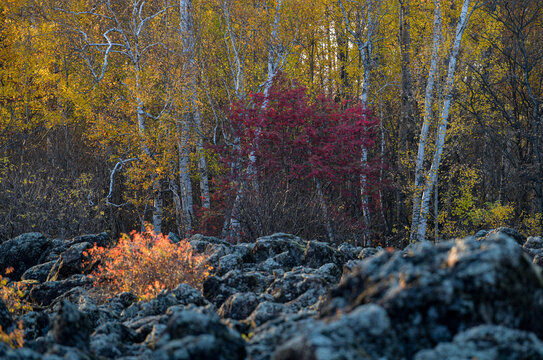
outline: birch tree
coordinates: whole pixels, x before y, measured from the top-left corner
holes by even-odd
[[[342,13],[347,31],[349,32],[352,38],[351,40],[356,44],[363,67],[363,78],[360,99],[364,104],[368,104],[368,95],[371,83],[371,76],[374,65],[374,48],[378,39],[378,29],[380,18],[380,0],[368,0],[364,3],[357,3],[355,11],[356,15],[357,23],[353,23],[350,18],[348,11],[344,5],[342,0],[337,0]],[[362,209],[365,228],[365,242],[369,244],[370,238],[371,214],[370,210],[367,177],[364,173],[360,177],[360,192],[362,204]],[[361,161],[363,167],[367,167],[368,157],[368,152],[366,148],[362,148]]]
[[[198,103],[197,92],[196,48],[196,38],[194,22],[194,12],[192,0],[179,0],[179,30],[182,41],[183,72],[186,77],[186,84],[183,88],[184,93],[181,119],[177,119],[176,126],[179,141],[178,145],[179,151],[179,172],[180,196],[183,218],[183,224],[185,236],[189,235],[192,230],[194,217],[193,204],[193,193],[190,172],[190,142],[193,126],[197,135],[196,148],[200,179],[200,188],[203,209],[210,209],[210,198],[207,165],[204,152],[204,140],[202,130],[202,118]]]
[[[149,146],[150,142],[149,122],[158,122],[169,109],[170,105],[170,99],[166,99],[159,110],[152,113],[145,97],[145,84],[144,73],[149,70],[151,54],[164,45],[159,36],[152,31],[151,24],[158,21],[172,6],[165,4],[159,6],[147,4],[146,0],[130,0],[123,4],[118,4],[109,0],[100,0],[89,9],[79,10],[69,6],[56,8],[64,14],[63,21],[76,35],[79,46],[79,54],[93,77],[95,84],[99,84],[104,78],[109,70],[112,57],[120,57],[129,65],[131,81],[127,82],[120,81],[129,95],[129,102],[136,117],[137,132],[140,139],[140,152],[138,159],[148,158],[153,159],[155,155]],[[162,232],[162,221],[163,203],[160,179],[154,174],[153,187],[153,221],[154,231],[158,233]],[[120,158],[120,163],[126,162]],[[120,168],[116,165],[114,170]],[[99,29],[97,34],[95,28]]]
[[[271,26],[268,43],[267,68],[266,78],[256,91],[263,92],[265,100],[262,105],[262,109],[265,109],[267,105],[267,98],[274,79],[277,74],[282,68],[288,54],[286,47],[282,43],[280,39],[279,28],[281,24],[281,13],[283,4],[283,0],[277,0],[274,10],[274,19]],[[243,99],[245,94],[243,90],[244,72],[243,62],[244,58],[240,55],[244,53],[246,44],[242,45],[232,26],[230,9],[224,1],[223,6],[224,18],[226,23],[227,29],[225,40],[229,53],[229,61],[235,85],[235,93],[238,99]],[[230,214],[225,220],[223,234],[236,241],[240,239],[240,228],[241,202],[247,185],[245,179],[241,179],[237,185],[237,190]],[[258,185],[256,182],[255,165],[256,159],[253,151],[249,156],[249,163],[247,169],[247,177],[254,181],[258,190]],[[233,145],[238,148],[240,139],[236,138]],[[237,164],[237,171],[240,175],[242,171]],[[258,133],[255,140],[258,144]]]
[[[443,89],[443,102],[440,106],[440,111],[438,120],[434,154],[430,169],[426,173],[424,177],[424,184],[420,193],[416,191],[413,199],[414,207],[418,215],[414,213],[411,233],[410,237],[411,241],[419,241],[424,239],[426,235],[427,217],[429,213],[429,206],[433,188],[436,184],[439,167],[444,147],[450,111],[453,100],[453,94],[455,82],[455,74],[461,47],[462,39],[470,18],[474,11],[477,7],[478,1],[472,4],[472,0],[464,0],[460,14],[457,23],[455,36],[451,52],[448,58],[448,64],[447,75]],[[426,90],[425,111],[425,118],[422,125],[416,164],[417,169],[422,169],[424,158],[424,148],[426,144],[429,123],[427,120],[426,110],[431,111],[432,104],[429,93],[433,90],[433,84],[430,84],[432,78],[435,74],[437,64],[434,70],[431,65],[430,71],[429,82]],[[434,21],[434,25],[441,25],[441,16],[436,9],[435,14],[439,18]],[[434,31],[434,44],[433,48],[438,47],[439,36]],[[415,181],[420,184],[422,181],[421,174],[422,170],[418,170]],[[436,8],[440,5],[439,0],[435,1]],[[434,53],[432,56],[432,62],[434,62]]]

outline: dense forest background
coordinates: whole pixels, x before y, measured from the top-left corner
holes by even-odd
[[[0,241],[31,230],[61,237],[108,230],[116,235],[152,223],[156,231],[186,236],[196,232],[247,239],[277,231],[296,233],[307,238],[391,244],[422,237],[436,239],[462,235],[475,229],[508,225],[530,233],[541,233],[543,217],[543,176],[541,122],[543,118],[543,8],[538,0],[389,1],[307,0],[2,0],[0,10]]]

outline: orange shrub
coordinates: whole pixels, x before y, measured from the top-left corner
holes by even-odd
[[[99,264],[91,275],[95,278],[94,286],[99,288],[107,296],[113,296],[119,292],[130,291],[142,299],[148,299],[154,297],[163,289],[173,289],[181,283],[185,283],[198,288],[209,274],[212,267],[207,264],[207,256],[194,254],[188,241],[183,240],[178,243],[172,243],[167,236],[154,233],[150,227],[143,233],[131,232],[129,236],[124,233],[114,248],[93,247],[83,254],[90,257],[85,266],[90,262]]]

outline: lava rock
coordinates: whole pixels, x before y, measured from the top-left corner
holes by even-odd
[[[89,286],[94,282],[90,279],[82,275],[74,275],[69,279],[58,281],[50,281],[35,285],[30,291],[30,299],[35,303],[41,306],[47,306],[53,303],[57,298],[75,288],[85,286]]]
[[[433,347],[440,342],[450,342],[456,333],[478,325],[489,323],[531,331],[543,337],[543,324],[538,320],[543,314],[543,280],[539,268],[533,265],[516,240],[508,236],[494,236],[490,239],[478,241],[472,237],[440,243],[436,246],[425,242],[410,246],[405,250],[392,253],[383,252],[361,262],[356,271],[345,277],[337,288],[333,289],[321,312],[321,317],[333,316],[338,312],[349,312],[364,304],[373,303],[383,307],[387,312],[392,322],[392,326],[404,347],[406,357],[410,358],[420,350]]]
[[[2,272],[9,267],[13,267],[15,269],[9,275],[12,280],[19,280],[25,271],[31,267],[44,262],[41,260],[45,259],[51,249],[52,245],[50,240],[40,233],[27,233],[18,236],[5,242],[0,245],[0,271]]]
[[[377,305],[370,304],[359,307],[350,313],[328,322],[316,322],[311,326],[301,329],[305,334],[298,336],[279,347],[272,356],[272,360],[332,360],[355,359],[365,360],[380,359],[397,360],[401,359],[400,346],[394,332],[391,327],[391,322],[385,310]]]
[[[258,238],[252,251],[255,262],[262,262],[275,256],[286,252],[288,258],[295,263],[300,264],[306,248],[306,242],[297,236],[281,233],[277,233],[272,235]]]
[[[66,300],[61,303],[60,308],[54,320],[53,329],[53,336],[56,342],[62,345],[84,349],[88,348],[92,326],[91,322],[85,314],[79,311],[75,305]]]
[[[35,280],[39,282],[43,282],[47,281],[48,276],[51,270],[56,263],[56,261],[49,261],[42,264],[36,265],[26,270],[21,277],[22,280]]]
[[[230,318],[236,320],[242,320],[248,317],[257,306],[258,306],[259,302],[257,296],[253,293],[236,293],[238,294],[231,295],[222,305],[218,312],[219,316],[223,318]]]
[[[416,360],[432,360],[436,359],[449,360],[470,360],[474,359],[481,360],[543,360],[543,344],[534,333],[493,325],[482,325],[467,330],[456,335],[452,343],[442,343],[430,350],[423,350],[417,353],[414,358]]]
[[[92,247],[91,243],[87,242],[81,242],[73,245],[63,252],[50,271],[47,281],[56,281],[65,279],[75,274],[81,274],[83,271],[83,260],[87,257],[83,255],[86,250]]]
[[[157,359],[199,359],[210,360],[214,359],[227,360],[244,360],[246,355],[245,343],[239,334],[230,328],[220,322],[220,318],[215,314],[210,314],[188,310],[183,310],[173,314],[168,323],[163,333],[157,341],[156,346],[158,349],[153,356]]]
[[[325,264],[333,263],[339,267],[341,267],[345,261],[345,258],[343,254],[326,243],[315,241],[308,241],[306,247],[302,260],[302,265],[313,268],[318,268]]]

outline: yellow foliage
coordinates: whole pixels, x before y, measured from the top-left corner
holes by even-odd
[[[11,314],[16,315],[21,315],[26,312],[33,310],[29,303],[23,300],[24,295],[23,291],[25,286],[18,283],[9,283],[7,279],[0,275],[0,300],[4,303]],[[6,343],[13,348],[18,348],[23,346],[24,342],[23,335],[24,337],[23,322],[19,320],[17,327],[9,333],[6,333],[0,325],[0,342]],[[13,268],[6,269],[6,275],[12,272]]]
[[[6,333],[0,325],[0,341],[8,345],[13,348],[19,348],[23,347],[24,343],[24,335],[23,322],[19,320],[17,328],[16,328],[9,333]]]

